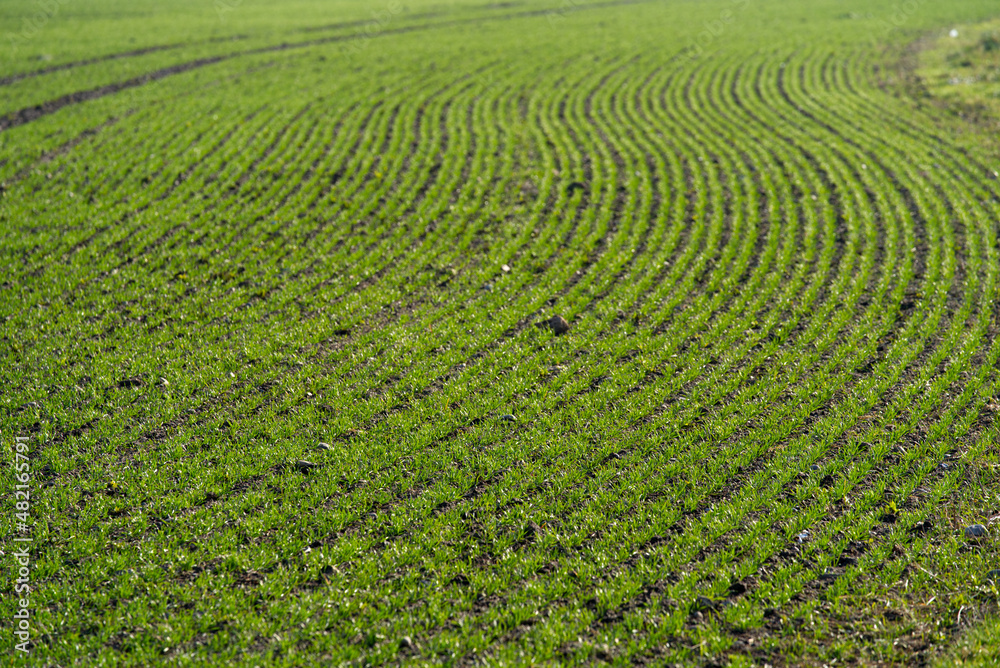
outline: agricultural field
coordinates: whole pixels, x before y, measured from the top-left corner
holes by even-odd
[[[91,0],[6,0],[0,7],[0,366],[2,666],[237,665],[998,666],[1000,582],[1000,141],[1000,8],[994,0],[370,0]]]

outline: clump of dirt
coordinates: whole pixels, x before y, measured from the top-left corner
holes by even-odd
[[[561,335],[569,331],[570,326],[567,320],[558,314],[551,317],[546,323],[555,335]]]

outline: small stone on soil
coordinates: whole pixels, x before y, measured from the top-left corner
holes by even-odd
[[[319,467],[319,465],[305,460],[298,460],[294,463],[294,467],[299,471],[304,473],[312,470]]]
[[[694,612],[699,612],[717,609],[719,603],[704,596],[698,596],[695,600],[691,610]]]
[[[523,530],[523,538],[527,541],[533,541],[540,535],[541,529],[539,525],[533,521],[529,521],[525,526]]]
[[[986,527],[980,524],[976,524],[970,526],[965,529],[965,537],[968,539],[975,539],[987,536],[988,534]]]
[[[561,335],[569,330],[569,323],[560,315],[555,315],[547,321],[549,326],[555,335]]]

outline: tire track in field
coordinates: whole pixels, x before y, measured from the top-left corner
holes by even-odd
[[[10,112],[0,118],[0,132],[15,128],[52,114],[67,107],[94,100],[190,71],[240,57],[271,53],[347,41],[355,38],[354,34],[316,39],[297,43],[287,43],[245,50],[240,52],[211,56],[173,65],[122,81],[64,95],[58,98]],[[371,38],[448,28],[463,25],[548,15],[551,9],[520,12],[498,17],[461,19],[421,25],[382,30]],[[646,3],[653,0],[618,0],[614,2],[594,3],[566,8],[559,10],[576,12],[591,9]]]
[[[104,56],[65,63],[35,70],[0,77],[0,87],[9,85],[27,79],[76,68],[109,61],[136,57],[153,53],[182,48],[186,44],[170,44],[168,45],[158,45],[122,52],[110,54]]]
[[[231,36],[212,38],[180,43],[155,45],[119,52],[112,53],[97,57],[74,61],[0,77],[0,87],[7,86],[22,80],[109,61],[133,58],[154,53],[220,42],[227,43],[249,39],[249,35],[231,35]],[[324,32],[364,26],[371,23],[373,19],[364,19],[338,22],[324,25],[298,28],[295,32]],[[406,18],[411,20],[438,17],[444,13],[438,11],[432,12],[409,13]],[[635,3],[606,2],[604,3],[595,3],[595,7],[611,6]],[[501,14],[499,17],[478,17],[482,22],[497,18],[509,18]],[[342,36],[341,39],[355,39],[357,34]],[[560,8],[560,12],[579,8],[578,6],[573,8]],[[540,12],[545,15],[551,10]]]

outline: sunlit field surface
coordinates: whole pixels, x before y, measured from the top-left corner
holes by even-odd
[[[9,0],[0,7],[0,418],[4,524],[0,570],[3,665],[699,665],[703,666],[996,665],[1000,512],[1000,322],[1000,161],[996,0],[768,0],[474,1]],[[26,584],[14,551],[30,554]]]

